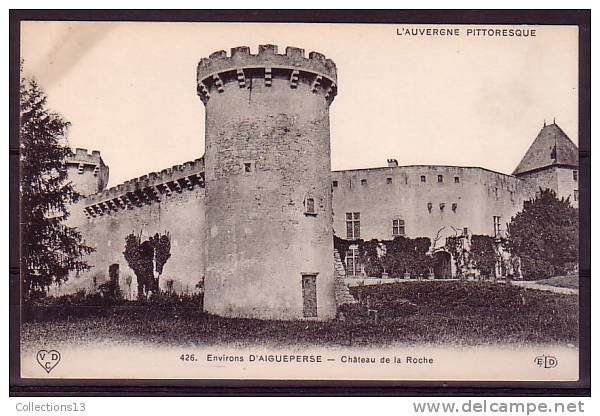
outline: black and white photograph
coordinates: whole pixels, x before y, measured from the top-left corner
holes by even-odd
[[[577,383],[582,378],[581,340],[590,323],[582,325],[581,296],[590,289],[589,257],[582,271],[580,253],[580,210],[589,210],[589,180],[580,169],[580,153],[589,150],[589,127],[582,130],[581,83],[581,33],[578,24],[370,23],[134,21],[23,19],[19,27],[18,173],[18,245],[18,351],[20,380],[134,379],[438,382],[528,382]]]

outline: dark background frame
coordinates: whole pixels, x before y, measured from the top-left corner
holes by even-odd
[[[9,10],[10,71],[9,190],[10,217],[9,274],[10,278],[9,307],[10,322],[9,381],[11,396],[171,396],[189,395],[210,396],[296,396],[300,395],[323,396],[367,395],[376,396],[591,396],[591,353],[590,272],[591,250],[590,200],[591,78],[591,10],[284,10],[15,10]],[[212,380],[96,379],[63,380],[55,379],[24,379],[20,377],[20,284],[19,185],[19,95],[20,23],[27,20],[86,21],[208,22],[353,23],[420,24],[499,24],[574,25],[579,27],[579,157],[580,263],[579,368],[580,380],[573,382],[491,382],[471,381],[467,382],[447,381],[366,381]]]

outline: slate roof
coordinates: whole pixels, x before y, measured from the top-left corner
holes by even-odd
[[[552,123],[543,127],[529,148],[513,173],[513,175],[518,175],[535,170],[556,165],[564,165],[577,168],[579,159],[577,147],[560,127],[556,123]]]

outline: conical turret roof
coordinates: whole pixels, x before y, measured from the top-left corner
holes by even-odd
[[[519,175],[528,172],[555,165],[560,165],[574,167],[578,167],[578,148],[565,133],[556,123],[552,123],[543,127],[529,148],[513,173],[513,175]]]

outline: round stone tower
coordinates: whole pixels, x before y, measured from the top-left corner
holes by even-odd
[[[197,70],[197,92],[206,108],[205,131],[206,220],[207,224],[204,308],[208,312],[224,316],[269,319],[329,319],[335,316],[333,243],[331,185],[329,107],[337,92],[335,63],[319,53],[311,52],[307,59],[302,49],[288,47],[284,54],[278,54],[276,45],[260,45],[257,55],[250,54],[249,47],[232,47],[230,56],[224,51],[219,51],[200,61]]]

